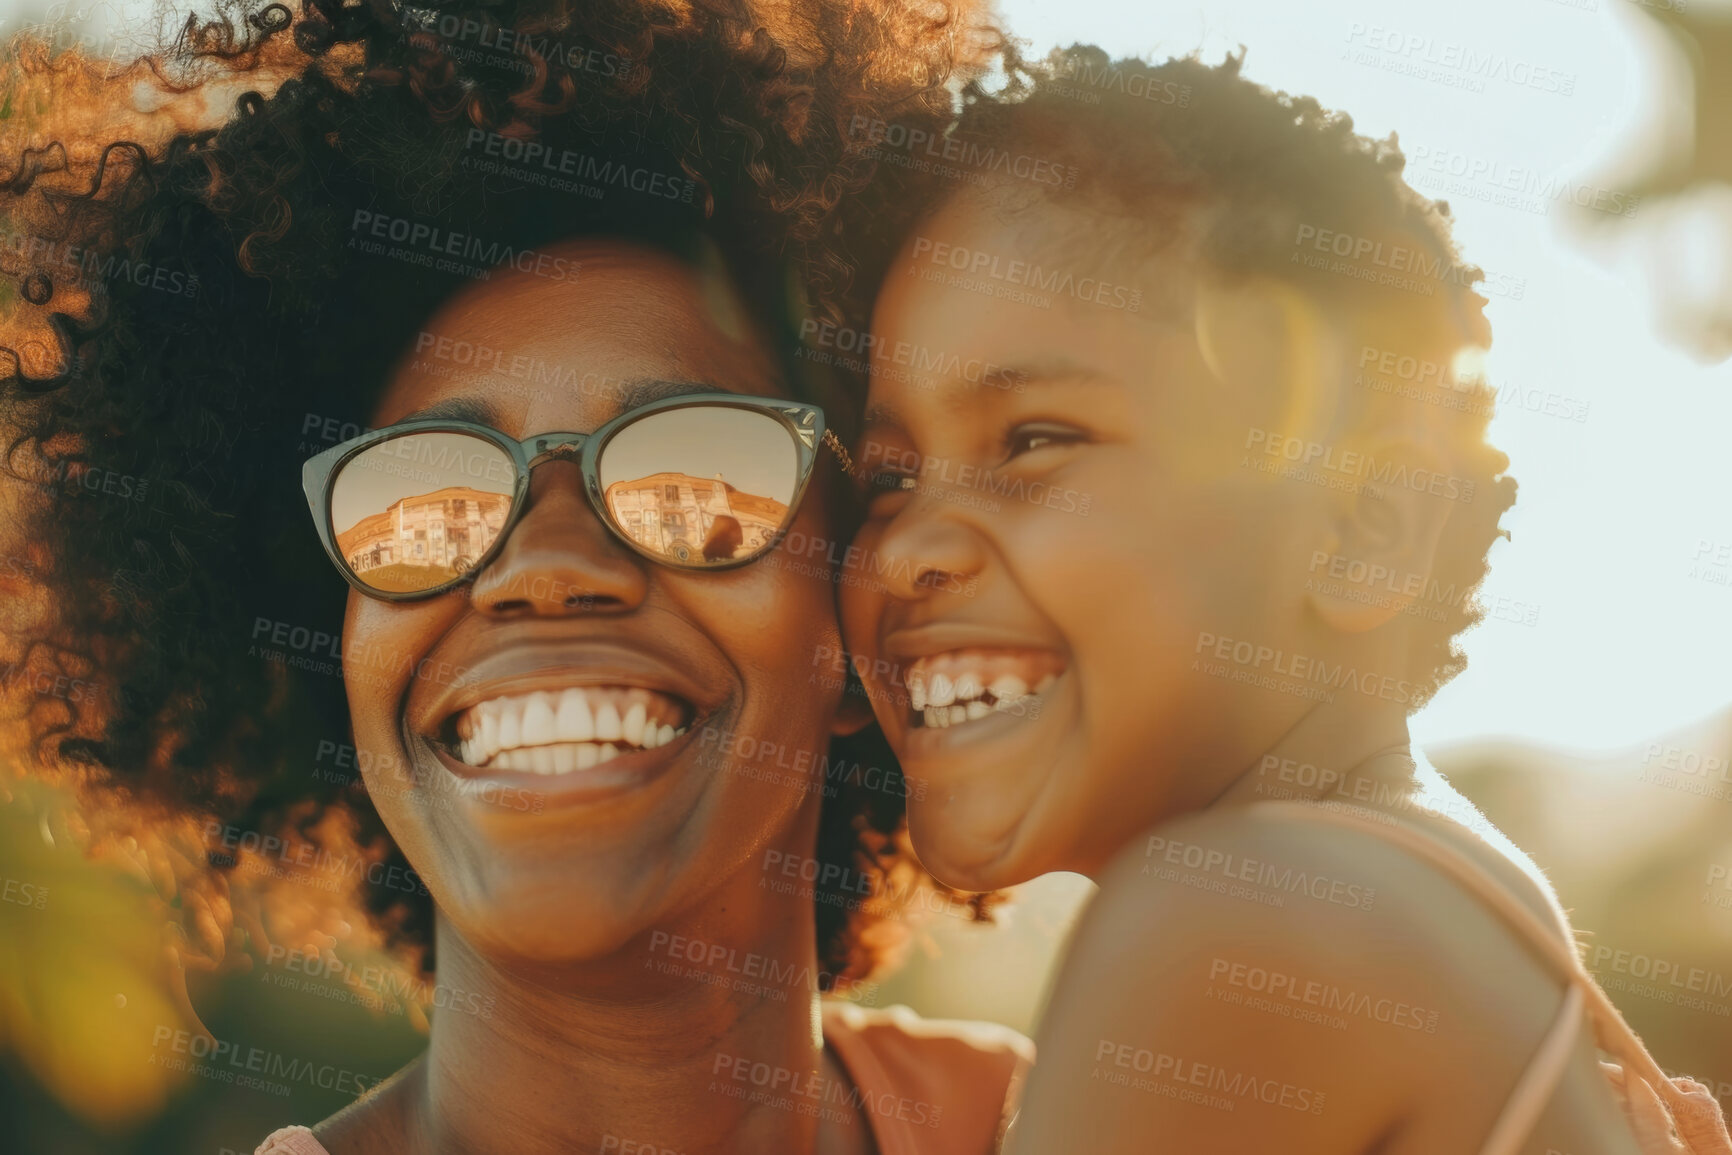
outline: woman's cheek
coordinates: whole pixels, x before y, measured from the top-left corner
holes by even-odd
[[[871,576],[879,570],[868,561],[857,575],[844,570],[838,583],[837,597],[844,642],[849,653],[870,656],[876,653],[876,632],[887,595],[879,580]],[[853,545],[861,558],[870,559],[875,558],[880,532],[876,523],[867,523],[855,537]]]
[[[839,620],[835,588],[825,575],[826,563],[817,561],[810,576],[797,576],[791,587],[780,591],[781,605],[797,607],[798,613],[789,615],[792,628],[781,632],[781,643],[766,650],[763,658],[772,670],[783,671],[791,684],[788,692],[820,698],[824,711],[832,711],[842,692],[846,670],[846,659]]]
[[[404,707],[415,695],[437,692],[458,675],[452,668],[425,660],[445,633],[456,623],[468,603],[459,595],[448,594],[423,603],[396,604],[378,601],[351,591],[343,628],[343,675],[356,735],[376,744],[398,745]]]

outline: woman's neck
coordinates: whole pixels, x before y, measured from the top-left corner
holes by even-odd
[[[756,888],[743,872],[705,905],[706,913],[679,925],[647,930],[606,958],[556,969],[488,958],[441,917],[436,937],[439,990],[450,993],[448,1009],[436,1012],[427,1052],[392,1093],[407,1151],[526,1155],[618,1150],[840,1152],[869,1150],[865,1118],[821,1125],[793,1108],[820,1082],[848,1077],[823,1049],[813,977],[817,972],[812,903]]]

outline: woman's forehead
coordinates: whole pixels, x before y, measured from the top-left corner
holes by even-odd
[[[734,289],[718,265],[711,270],[641,244],[607,239],[563,242],[458,293],[426,320],[400,359],[374,418],[381,425],[448,396],[479,393],[499,395],[504,411],[539,402],[534,408],[560,410],[572,403],[620,392],[619,383],[652,379],[699,382],[725,390],[775,395],[783,392],[773,355],[745,319]]]

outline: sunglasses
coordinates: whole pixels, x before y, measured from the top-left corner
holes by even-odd
[[[531,470],[555,459],[578,463],[588,500],[603,524],[626,546],[657,563],[681,570],[720,570],[748,564],[773,549],[790,526],[810,478],[820,441],[830,446],[850,473],[853,465],[817,406],[722,392],[706,392],[667,398],[625,411],[590,433],[548,432],[519,441],[481,423],[433,418],[415,419],[369,432],[315,455],[303,464],[303,486],[323,546],[350,585],[375,599],[403,601],[438,595],[471,578],[494,558],[527,505]]]

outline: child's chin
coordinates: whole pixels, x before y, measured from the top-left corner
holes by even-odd
[[[1015,829],[1007,830],[1001,816],[969,815],[967,806],[938,806],[909,800],[910,831],[917,856],[932,875],[947,886],[960,891],[983,892],[1019,885],[1042,873],[1022,862],[1023,855],[1010,850]]]

